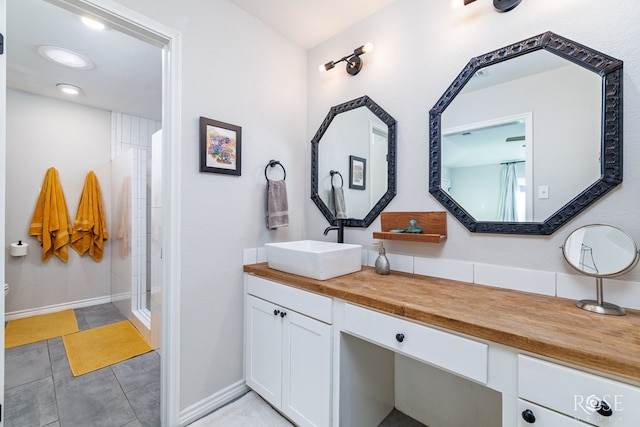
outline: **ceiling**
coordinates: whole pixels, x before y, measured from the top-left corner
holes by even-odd
[[[229,0],[294,42],[304,48],[309,49],[328,39],[397,0]]]
[[[57,0],[14,0],[7,2],[7,33],[6,37],[7,73],[7,87],[44,96],[61,99],[111,111],[115,111],[155,120],[161,120],[161,109],[162,53],[160,48],[111,28],[100,31],[92,30],[81,23],[79,15],[50,3]],[[324,41],[396,0],[229,0],[300,46],[308,49]],[[96,66],[91,70],[75,70],[53,63],[38,54],[37,48],[42,45],[53,45],[74,51],[92,60]],[[80,87],[83,92],[72,99],[55,88],[57,83],[71,84]]]
[[[161,49],[111,28],[100,31],[93,30],[81,23],[78,15],[42,0],[15,0],[7,2],[7,34],[6,38],[7,72],[7,87],[40,95],[63,99],[106,110],[116,111],[150,119],[161,120]],[[71,50],[91,59],[96,65],[93,70],[76,70],[52,62],[40,55],[36,49],[42,45],[51,45]],[[80,87],[83,92],[72,99],[56,88],[56,83],[65,83]]]

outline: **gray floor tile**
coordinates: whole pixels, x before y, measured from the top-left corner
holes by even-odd
[[[66,351],[61,337],[58,337],[47,340],[47,344],[49,349],[49,354],[50,360],[57,359],[61,357],[66,357]]]
[[[80,387],[85,383],[92,383],[97,379],[104,377],[113,375],[111,368],[107,367],[76,377],[72,374],[66,352],[51,359],[51,367],[54,383],[56,387],[60,387],[69,384]]]
[[[124,361],[111,366],[125,393],[129,391],[148,384],[152,382],[156,382],[159,388],[160,376],[160,356],[154,351],[144,354]]]
[[[149,427],[160,427],[161,423],[160,422],[160,384],[157,382],[140,387],[126,393],[126,395],[136,415],[142,426]]]
[[[74,427],[79,426],[106,427],[123,426],[135,420],[136,416],[114,375],[109,371],[110,375],[99,377],[94,377],[90,380],[86,378],[82,381],[71,381],[55,386],[56,394],[59,410],[61,427]],[[84,375],[78,378],[87,377]]]
[[[91,327],[84,316],[83,313],[78,311],[79,310],[74,310],[78,326],[79,331],[82,331],[90,329]]]
[[[4,421],[5,427],[45,426],[54,422],[58,419],[54,389],[51,377],[48,377],[23,385],[15,387],[5,391],[5,417]]]
[[[51,376],[51,369],[49,361],[49,354],[46,340],[35,343],[16,347],[5,350],[5,389],[9,389],[14,387],[32,382],[36,380]]]
[[[427,426],[412,418],[402,413],[396,409],[393,409],[392,411],[383,421],[378,427],[427,427]]]
[[[40,427],[74,427],[83,426],[100,427],[147,427],[160,425],[160,354],[156,351],[77,377],[72,376],[62,338],[55,338],[41,342],[5,350],[5,426]],[[75,310],[80,331],[126,319],[112,303]]]
[[[109,324],[118,322],[127,319],[121,313],[115,305],[111,303],[110,303],[76,309],[77,316],[79,315],[83,317],[91,328],[102,326]]]

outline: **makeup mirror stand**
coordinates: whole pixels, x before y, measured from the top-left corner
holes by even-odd
[[[580,300],[575,303],[577,307],[585,310],[601,314],[616,315],[625,315],[625,310],[621,307],[612,303],[604,302],[603,297],[603,277],[596,277],[596,300],[584,299],[586,300]]]
[[[596,278],[596,300],[586,299],[577,301],[576,306],[581,309],[600,314],[621,316],[626,314],[622,307],[604,301],[603,294],[603,278],[618,276],[629,271],[638,263],[639,257],[638,249],[633,239],[626,233],[615,227],[603,224],[591,224],[580,227],[569,234],[561,248],[565,259],[571,267],[585,275]]]

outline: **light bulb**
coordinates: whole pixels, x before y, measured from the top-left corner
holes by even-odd
[[[79,87],[72,85],[68,84],[58,83],[56,86],[63,92],[66,94],[72,95],[76,95],[80,94],[81,90]]]
[[[94,19],[87,17],[82,17],[81,20],[85,25],[93,29],[97,30],[101,30],[105,29],[105,25],[102,23]]]

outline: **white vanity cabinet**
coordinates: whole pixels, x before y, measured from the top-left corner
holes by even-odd
[[[640,388],[532,357],[519,354],[518,365],[519,427],[528,425],[550,427],[587,425],[628,427],[640,425]],[[527,409],[530,413],[524,414]],[[575,421],[577,419],[586,423]]]
[[[331,421],[332,333],[333,303],[329,298],[253,276],[246,275],[245,338],[245,374],[247,385],[300,426],[329,426]]]

